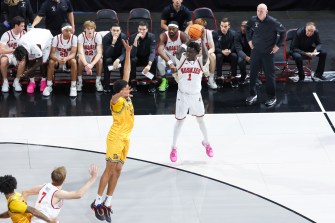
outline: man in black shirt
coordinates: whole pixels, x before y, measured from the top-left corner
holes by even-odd
[[[142,73],[147,75],[148,71],[154,75],[156,74],[156,61],[155,57],[156,39],[153,33],[148,32],[148,24],[144,21],[140,21],[138,28],[138,33],[131,35],[129,39],[129,43],[133,46],[131,52],[131,69],[130,78],[133,91],[136,91],[136,66],[144,66]],[[153,85],[148,91],[154,91]]]
[[[40,9],[31,27],[35,27],[38,23],[39,24],[43,17],[45,17],[45,28],[50,30],[53,36],[57,35],[61,33],[61,27],[63,23],[70,23],[72,27],[73,31],[74,34],[75,32],[75,25],[74,21],[73,10],[70,0],[45,0],[42,4]]]
[[[251,59],[250,55],[251,53],[251,49],[248,43],[246,36],[246,28],[247,21],[242,21],[241,24],[240,30],[237,34],[236,38],[235,39],[235,45],[238,56],[238,63],[241,74],[241,76],[239,80],[239,84],[243,84],[245,83],[246,73],[246,64],[249,63],[250,63]]]
[[[322,45],[320,39],[318,30],[317,30],[314,22],[308,22],[305,27],[298,28],[295,38],[291,41],[290,53],[295,60],[298,70],[299,77],[299,81],[303,81],[305,78],[303,67],[303,59],[311,58],[316,56],[319,57],[318,65],[313,78],[317,78],[322,80],[326,79],[321,75],[323,75],[327,53],[325,50],[321,49]]]
[[[183,5],[182,4],[183,0],[172,0],[173,3],[165,7],[161,15],[161,27],[162,29],[167,31],[168,29],[168,24],[172,21],[176,21],[178,22],[179,30],[181,31],[185,31],[186,27],[191,24],[192,24],[192,18],[191,12],[188,8]]]
[[[262,3],[257,6],[257,16],[253,16],[248,22],[246,27],[247,33],[247,38],[249,45],[251,49],[251,55],[250,86],[250,96],[246,98],[246,103],[250,105],[256,102],[257,98],[256,83],[260,69],[263,68],[266,78],[266,91],[269,98],[265,103],[266,106],[272,106],[276,104],[276,88],[274,68],[274,60],[273,62],[274,55],[279,49],[283,42],[286,30],[282,24],[274,18],[268,15],[268,11],[266,5]]]
[[[236,33],[234,30],[230,29],[230,22],[228,18],[223,18],[221,21],[220,26],[220,30],[213,32],[213,38],[215,45],[216,62],[217,76],[218,78],[222,78],[222,68],[223,62],[227,62],[230,64],[231,68],[231,76],[235,77],[237,73],[237,55],[234,42],[236,37]],[[237,80],[234,78],[232,78],[232,87],[237,87]]]
[[[110,83],[110,71],[112,70],[116,70],[120,67],[120,75],[122,78],[123,72],[123,66],[121,65],[124,61],[125,55],[125,50],[122,43],[122,39],[127,40],[127,38],[126,34],[122,33],[120,25],[118,23],[114,23],[111,28],[109,33],[108,33],[104,36],[102,40],[103,50],[103,56],[104,78],[104,91],[105,93],[109,93],[111,92]]]

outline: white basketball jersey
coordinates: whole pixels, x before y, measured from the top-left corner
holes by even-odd
[[[24,29],[21,33],[20,33],[17,35],[16,36],[12,30],[9,30],[2,35],[1,40],[2,43],[7,45],[8,49],[15,49],[17,46],[20,39],[25,33]]]
[[[70,38],[66,40],[63,38],[63,34],[58,34],[60,35],[55,36],[52,43],[52,47],[54,47],[56,48],[55,55],[58,57],[66,57],[71,54],[71,51],[72,47],[77,47],[77,38],[76,36],[71,34]]]
[[[214,42],[213,40],[212,31],[205,29],[206,34],[205,35],[204,42],[207,49],[208,50],[210,49],[209,42]],[[196,42],[200,44],[201,44],[201,38],[195,41]]]
[[[198,57],[197,56],[195,61],[188,61],[186,57],[185,53],[183,53],[180,60],[176,59],[176,62],[178,74],[178,89],[183,93],[191,94],[195,94],[200,93],[201,89],[202,74],[203,74],[202,56]]]
[[[100,34],[96,32],[93,33],[93,37],[88,39],[85,33],[85,31],[78,36],[78,43],[83,44],[84,52],[85,56],[87,56],[94,57],[97,53],[97,46],[98,44],[102,44],[102,38]]]
[[[41,212],[49,218],[54,218],[58,216],[60,211],[63,204],[63,200],[59,201],[57,204],[53,204],[52,201],[54,195],[59,189],[55,186],[50,183],[46,183],[40,191],[35,205],[35,208]],[[36,217],[31,218],[31,223],[45,223],[45,221]]]
[[[182,45],[181,36],[181,31],[178,31],[177,35],[178,35],[177,39],[175,41],[171,40],[168,34],[168,31],[165,31],[165,33],[167,37],[167,42],[165,46],[165,48],[168,52],[174,56],[175,56],[176,53],[180,45]]]

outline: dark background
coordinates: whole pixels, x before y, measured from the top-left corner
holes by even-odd
[[[256,7],[259,3],[266,3],[270,11],[302,10],[335,10],[335,1],[331,0],[262,0],[264,1],[256,0],[210,0],[212,1],[205,0],[201,1],[197,0],[184,0],[183,4],[187,6],[190,10],[200,7],[206,7],[211,8],[214,12],[221,11],[254,11]],[[132,9],[142,7],[146,8],[152,12],[161,12],[164,7],[173,1],[169,0],[163,0],[159,1],[155,0],[106,0],[71,0],[73,6],[75,11],[92,12],[105,8],[109,8],[114,10],[117,12],[128,12]],[[35,12],[44,0],[31,0],[31,3]]]

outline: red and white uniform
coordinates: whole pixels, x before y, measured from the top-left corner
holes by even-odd
[[[97,45],[102,44],[102,37],[99,33],[95,32],[94,31],[93,36],[92,38],[88,38],[85,33],[85,31],[78,36],[78,44],[83,44],[84,52],[86,61],[89,63],[91,63],[94,57],[96,56],[97,52]]]
[[[209,59],[204,67],[203,65],[202,56],[196,57],[196,61],[188,61],[184,52],[180,59],[181,60],[176,59],[178,75],[178,90],[176,104],[176,113],[175,115],[177,119],[181,119],[185,118],[188,112],[192,115],[199,116],[203,116],[205,113],[204,105],[202,100],[201,91],[201,86],[202,76],[205,69],[208,65]]]
[[[212,35],[212,31],[207,29],[205,29],[206,35],[205,33],[205,37],[204,39],[205,45],[208,51],[210,48],[210,47],[209,43],[213,43],[214,46],[213,36]],[[201,44],[201,38],[195,41],[198,43]]]
[[[22,36],[27,32],[23,30],[22,32],[17,35],[11,30],[9,30],[3,34],[1,38],[1,42],[9,49],[14,49],[17,47],[18,43],[18,42]],[[13,54],[4,54],[0,56],[7,56],[9,60],[9,64],[12,65],[17,65],[17,62]]]
[[[46,29],[37,28],[33,28],[28,32],[24,35],[21,38],[18,43],[20,43],[17,45],[22,45],[28,52],[28,54],[29,60],[33,60],[37,58],[41,58],[42,56],[43,62],[44,63],[46,63],[49,57],[51,48],[51,45],[53,37],[50,31]]]
[[[63,200],[61,200],[57,203],[56,204],[52,202],[54,195],[59,189],[55,186],[50,183],[46,183],[40,191],[35,205],[35,208],[41,212],[49,218],[55,218],[58,216],[63,204]],[[31,223],[45,223],[45,221],[34,216],[33,216],[31,220]]]
[[[56,57],[66,57],[70,55],[72,47],[77,47],[77,36],[71,34],[69,39],[65,40],[63,37],[63,34],[58,34],[60,35],[55,36],[52,42],[52,47],[56,48],[56,49],[55,53]]]

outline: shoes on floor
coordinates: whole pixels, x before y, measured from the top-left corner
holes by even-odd
[[[210,144],[208,143],[204,143],[206,142],[202,141],[202,145],[205,147],[207,156],[209,157],[213,157],[214,155],[213,150]]]

